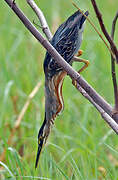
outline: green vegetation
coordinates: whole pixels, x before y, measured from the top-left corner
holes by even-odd
[[[118,142],[117,135],[113,132],[111,130],[95,109],[73,86],[69,77],[65,77],[63,91],[65,106],[64,112],[57,118],[48,142],[43,151],[40,158],[39,167],[35,171],[35,161],[37,149],[37,137],[38,131],[42,123],[44,116],[44,83],[43,62],[45,54],[45,49],[36,41],[3,0],[0,4],[0,111],[0,155],[6,149],[5,157],[4,161],[0,162],[0,179],[3,180],[37,179],[41,179],[64,180],[95,180],[99,179],[112,180],[118,180]],[[109,103],[113,104],[113,92],[110,68],[110,55],[106,47],[87,21],[85,29],[82,46],[81,48],[84,52],[82,57],[90,60],[90,66],[82,75]],[[71,1],[55,0],[45,1],[47,0],[36,0],[37,3],[43,11],[45,16],[52,31],[54,32],[58,26],[61,23],[76,10],[72,5]],[[17,117],[26,101],[29,94],[40,80],[42,84],[38,92],[31,102],[30,105],[23,118],[19,128],[15,133],[9,146],[7,142]],[[117,0],[98,0],[97,2],[103,14],[104,21],[110,33],[111,30],[111,22],[116,12],[118,3]],[[100,29],[91,4],[89,0],[81,1],[76,1],[77,5],[84,10],[89,10],[91,19],[99,30]],[[26,1],[15,0],[24,12],[30,19],[31,21],[35,20],[38,24],[38,20]],[[75,62],[73,66],[77,71],[81,65]],[[118,37],[116,34],[116,42],[118,45]],[[118,30],[118,24],[117,22],[116,30]]]

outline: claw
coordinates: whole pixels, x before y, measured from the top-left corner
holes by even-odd
[[[77,57],[81,56],[83,54],[83,50],[78,50],[78,52]]]

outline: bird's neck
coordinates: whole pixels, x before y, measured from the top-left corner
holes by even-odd
[[[47,121],[54,121],[54,120],[56,117],[58,115],[63,111],[64,107],[64,103],[62,93],[62,87],[64,78],[67,73],[65,71],[62,71],[58,72],[58,74],[56,74],[51,78],[46,78],[45,81],[45,103],[46,117]]]

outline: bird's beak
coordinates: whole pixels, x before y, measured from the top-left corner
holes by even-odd
[[[41,152],[44,144],[44,137],[40,137],[38,141],[38,149],[36,159],[35,168],[37,168],[38,163]]]
[[[80,26],[81,28],[84,22],[85,22],[86,18],[87,17],[84,17],[89,15],[89,12],[87,11],[83,14],[85,14],[85,16],[83,15],[80,22]]]

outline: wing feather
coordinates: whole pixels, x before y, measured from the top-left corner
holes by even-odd
[[[69,29],[62,33],[60,39],[56,44],[53,44],[52,42],[52,44],[59,53],[66,61],[66,62],[70,63],[71,60],[75,53],[76,49],[76,41],[77,43],[76,39],[78,38],[78,31],[77,26],[74,26],[72,29],[68,28]],[[55,69],[59,70],[60,68],[59,66],[54,59],[51,59],[48,65],[49,68],[53,70],[54,69]]]

